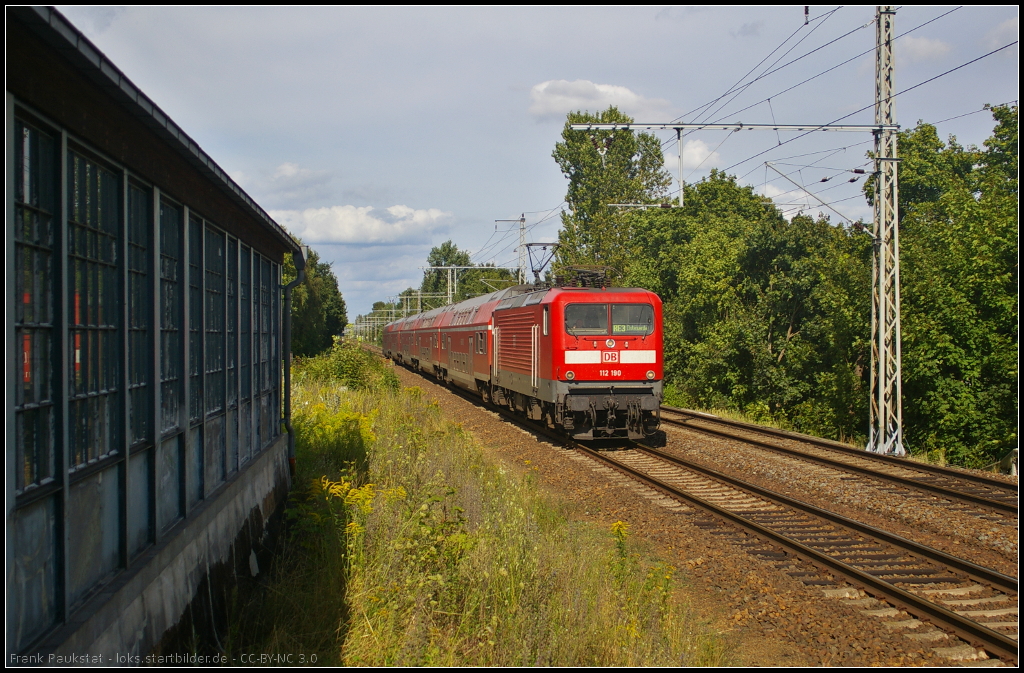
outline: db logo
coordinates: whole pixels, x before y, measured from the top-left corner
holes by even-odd
[[[612,351],[603,351],[602,354],[602,361],[606,363],[615,362],[615,363],[619,362],[619,356],[618,352]]]

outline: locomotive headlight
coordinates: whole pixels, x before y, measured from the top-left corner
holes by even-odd
[[[572,381],[575,377],[575,375],[573,371],[567,371],[565,375],[566,379]]]
[[[649,369],[646,373],[646,377],[649,381],[654,379],[656,375],[654,371]]]

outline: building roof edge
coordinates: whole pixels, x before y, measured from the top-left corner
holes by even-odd
[[[53,7],[35,6],[8,7],[8,12],[12,13],[49,44],[70,60],[71,64],[123,105],[216,185],[233,201],[260,222],[293,253],[301,251],[298,242],[260,206],[189,136],[157,105],[142,92],[131,80],[64,16]]]

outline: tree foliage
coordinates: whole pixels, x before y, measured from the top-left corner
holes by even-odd
[[[659,182],[640,179],[625,157],[616,157],[612,176],[586,136],[566,129],[554,155],[569,182],[560,253],[563,262],[619,265],[627,283],[656,291],[664,301],[666,374],[669,397],[678,404],[731,409],[831,438],[864,438],[868,425],[871,238],[820,217],[797,216],[787,222],[771,202],[719,171],[686,189],[685,208],[610,213],[602,204],[618,200],[654,200]],[[982,149],[941,141],[934,127],[924,123],[899,134],[900,208],[905,443],[911,451],[940,451],[955,464],[977,466],[994,461],[1017,443],[1018,248],[1017,107],[994,107],[995,130]],[[569,122],[629,119],[613,109],[599,116],[570,113]],[[870,200],[874,183],[869,180],[864,189]],[[640,151],[622,144],[632,158]]]
[[[557,261],[560,266],[579,264],[600,264],[614,267],[621,271],[628,260],[625,254],[631,246],[632,231],[629,225],[632,220],[627,212],[607,207],[611,203],[659,203],[665,196],[672,179],[664,169],[660,142],[654,135],[645,133],[636,134],[629,130],[603,131],[575,131],[570,129],[570,124],[587,123],[631,123],[633,119],[612,106],[597,114],[577,111],[569,113],[562,135],[562,142],[557,143],[552,155],[569,183],[566,198],[569,209],[562,213],[562,229],[559,236],[561,245]]]
[[[772,203],[723,173],[713,172],[707,179],[687,187],[684,209],[656,210],[634,214],[637,245],[626,282],[653,290],[664,299],[666,375],[676,402],[703,407],[733,409],[762,420],[775,420],[824,435],[847,437],[863,434],[866,410],[865,378],[870,248],[866,237],[804,215],[787,222]]]
[[[1017,106],[994,108],[995,130],[983,149],[961,147],[953,137],[943,144],[934,126],[923,123],[899,135],[901,240],[904,417],[906,441],[912,449],[941,450],[956,464],[976,466],[991,462],[1017,443],[1018,247]]]
[[[331,348],[334,336],[340,336],[347,323],[346,305],[338,286],[337,279],[329,263],[321,262],[318,254],[311,249],[305,265],[306,279],[292,290],[292,354],[302,357],[314,356]],[[287,256],[283,271],[283,280],[286,285],[297,277],[297,273],[292,259]]]
[[[491,292],[516,283],[518,278],[515,273],[506,269],[498,269],[489,264],[477,266],[472,263],[469,252],[460,249],[449,239],[440,245],[432,248],[427,257],[427,265],[432,266],[459,266],[476,268],[460,269],[450,277],[456,282],[453,286],[453,301],[459,301]],[[431,294],[446,295],[448,291],[449,273],[445,270],[425,270],[420,289],[423,294]],[[447,299],[431,298],[424,306],[431,308],[442,305]],[[416,291],[410,288],[401,294],[405,296],[416,297]]]

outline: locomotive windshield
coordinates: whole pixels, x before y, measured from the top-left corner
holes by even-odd
[[[604,335],[608,333],[608,304],[568,304],[565,310],[565,323],[566,331],[574,335]]]
[[[589,335],[611,335],[616,336],[637,335],[646,336],[654,332],[654,312],[651,304],[614,304],[610,306],[611,328],[609,332],[609,304],[568,304],[565,310],[565,327],[567,332],[576,336]]]
[[[648,304],[613,304],[611,310],[613,335],[648,335],[654,331],[653,323],[654,317],[653,307]]]

